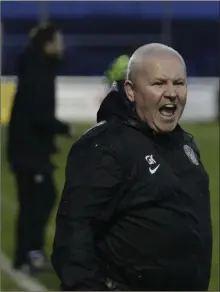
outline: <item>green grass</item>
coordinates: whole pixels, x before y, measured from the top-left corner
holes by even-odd
[[[185,129],[193,134],[200,148],[203,161],[210,176],[210,183],[213,229],[214,234],[213,253],[212,274],[209,291],[219,291],[219,129],[217,124],[186,124]],[[7,128],[2,128],[2,161],[1,194],[2,197],[1,212],[2,233],[1,240],[2,249],[11,259],[13,255],[14,245],[14,224],[16,217],[16,210],[15,210],[9,206],[11,202],[16,205],[16,195],[14,183],[14,179],[7,164],[5,154],[5,141]],[[54,174],[56,181],[59,194],[61,194],[64,181],[64,170],[66,162],[66,158],[73,141],[70,139],[58,138],[57,142],[61,152],[54,157],[54,161],[58,167]],[[59,290],[59,281],[54,273],[50,274],[45,274],[37,277],[43,284],[47,286],[49,290]],[[47,254],[50,255],[52,245],[54,229],[55,208],[48,226],[46,249]],[[89,126],[87,125],[77,125],[77,132],[79,137]],[[11,288],[9,283],[7,291],[11,291],[16,290],[12,287]],[[4,278],[4,285],[7,286],[7,282]]]

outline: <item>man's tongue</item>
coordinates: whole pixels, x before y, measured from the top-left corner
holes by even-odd
[[[171,117],[174,113],[174,108],[162,107],[160,110],[160,114],[166,117]]]

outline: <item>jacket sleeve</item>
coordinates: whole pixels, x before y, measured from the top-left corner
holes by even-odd
[[[105,284],[105,276],[96,253],[96,247],[95,238],[98,227],[95,222],[103,214],[113,198],[117,193],[121,179],[121,169],[115,153],[110,146],[103,146],[99,144],[92,145],[85,148],[71,150],[67,163],[66,176],[66,180],[56,219],[56,230],[52,258],[52,263],[56,272],[61,280],[64,290],[107,290]]]
[[[47,80],[42,77],[36,76],[30,76],[28,83],[28,89],[30,92],[29,96],[31,97],[30,99],[28,108],[31,119],[34,125],[42,130],[55,134],[69,134],[69,126],[62,122],[57,119],[54,112],[55,103],[54,96],[50,96],[48,88]]]

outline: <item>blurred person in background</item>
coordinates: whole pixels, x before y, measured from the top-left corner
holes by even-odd
[[[207,291],[209,285],[212,254],[212,232],[210,208],[209,178],[201,160],[200,153],[191,134],[185,132],[179,124],[179,120],[184,110],[187,98],[187,74],[184,60],[174,49],[160,44],[149,44],[137,49],[130,59],[123,91],[115,83],[99,109],[96,127],[88,131],[73,145],[68,157],[66,169],[66,179],[56,219],[56,229],[52,257],[52,263],[61,281],[61,290],[66,291],[82,290],[165,291]]]
[[[56,199],[56,191],[54,181],[52,175],[54,167],[51,161],[51,155],[56,152],[56,147],[54,141],[56,135],[61,134],[68,137],[72,136],[72,130],[70,126],[58,120],[55,116],[55,80],[59,67],[63,51],[63,42],[61,33],[51,24],[44,24],[32,30],[30,41],[23,54],[20,56],[17,68],[17,88],[11,114],[11,119],[9,125],[7,151],[8,159],[11,169],[15,176],[19,209],[17,221],[15,241],[16,247],[14,260],[13,264],[14,268],[32,272],[44,270],[49,267],[49,262],[46,257],[44,251],[44,236],[45,228],[47,223]]]
[[[220,88],[218,89],[217,98],[217,120],[220,124]]]

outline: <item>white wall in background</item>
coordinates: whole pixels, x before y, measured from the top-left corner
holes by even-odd
[[[102,77],[58,77],[56,81],[56,97],[57,101],[56,114],[60,119],[68,121],[89,122],[96,122],[96,114],[102,99],[103,99],[109,89]],[[188,99],[185,111],[182,117],[182,121],[211,121],[215,119],[217,114],[217,94],[219,86],[219,79],[217,78],[188,78]],[[1,77],[1,113],[7,118],[8,107],[10,104],[11,97],[15,87],[16,82],[16,78],[12,76],[13,77]]]

